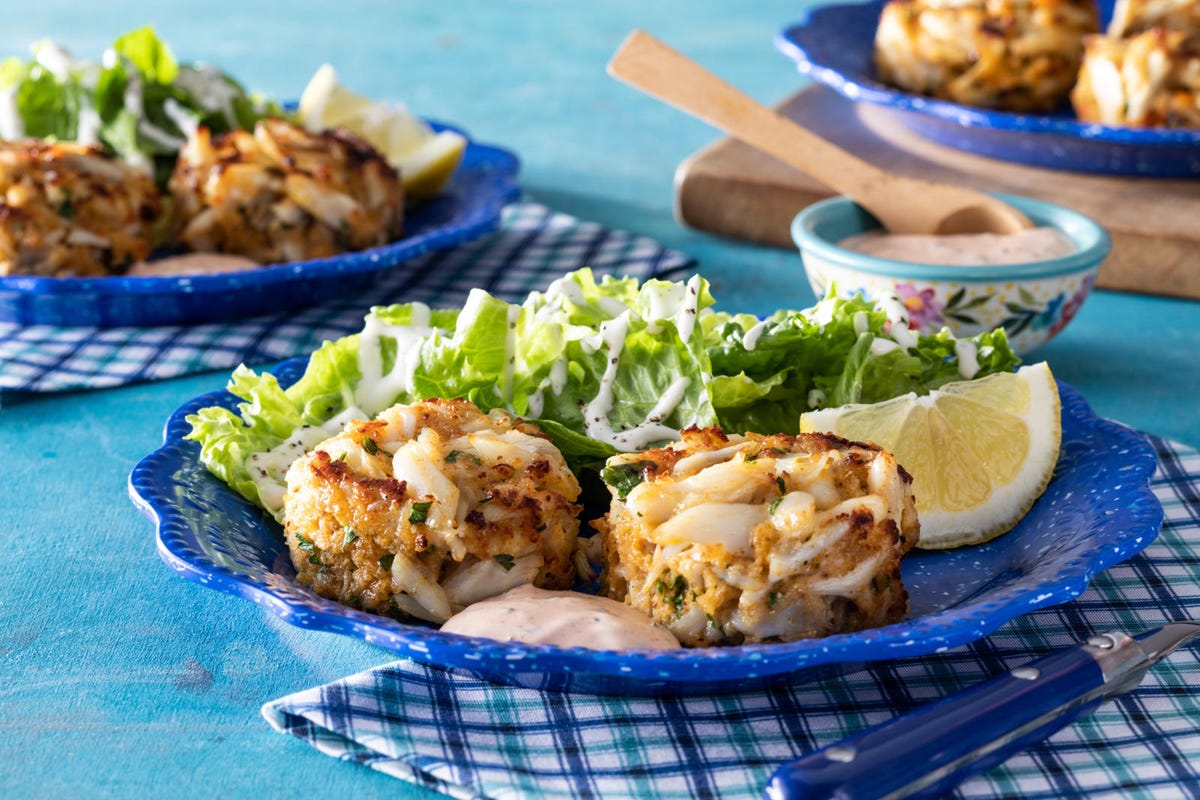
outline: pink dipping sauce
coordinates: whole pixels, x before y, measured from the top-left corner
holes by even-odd
[[[891,234],[880,230],[870,231],[843,239],[837,244],[842,248],[885,259],[915,263],[957,266],[978,266],[1024,264],[1061,257],[1077,250],[1076,245],[1065,235],[1056,229],[1048,227],[1035,227],[1009,235],[986,233],[939,235],[909,234]]]
[[[680,643],[668,630],[656,624],[646,615],[624,604],[611,599],[574,592],[545,590],[526,584],[494,597],[470,605],[443,624],[440,630],[467,636],[601,650],[657,649],[678,648]]]
[[[252,270],[260,266],[257,262],[241,256],[216,253],[188,253],[133,264],[127,274],[131,276],[148,277],[182,276],[226,273],[230,272]]]

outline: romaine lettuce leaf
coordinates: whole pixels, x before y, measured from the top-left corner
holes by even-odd
[[[322,425],[346,412],[364,419],[393,404],[432,397],[466,397],[484,410],[503,408],[540,424],[579,474],[596,471],[610,455],[672,439],[683,427],[720,425],[729,432],[796,432],[801,412],[817,407],[883,400],[912,391],[924,394],[949,381],[962,379],[956,348],[973,348],[979,367],[976,377],[1012,369],[1019,363],[1001,330],[976,336],[966,346],[944,330],[935,335],[893,334],[887,312],[860,297],[828,297],[811,310],[781,310],[764,319],[713,311],[707,283],[698,277],[684,283],[596,277],[587,268],[567,275],[516,305],[477,289],[461,309],[430,309],[414,303],[372,308],[363,333],[327,343],[313,355],[301,380],[282,391],[271,377],[240,368],[228,388],[242,400],[237,413],[211,407],[189,417],[205,463],[245,497],[261,502],[245,464],[248,455],[277,447],[300,425]]]

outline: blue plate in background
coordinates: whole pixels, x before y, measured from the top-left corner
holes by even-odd
[[[238,399],[223,390],[197,397],[174,412],[167,424],[162,447],[142,460],[131,473],[128,489],[136,505],[156,522],[158,551],[169,566],[188,579],[259,603],[292,625],[356,637],[422,663],[467,670],[499,682],[542,689],[609,694],[700,694],[758,688],[772,679],[809,680],[854,664],[924,655],[972,642],[1023,613],[1076,598],[1097,573],[1138,553],[1157,536],[1164,510],[1148,486],[1157,460],[1146,438],[1123,426],[1097,418],[1077,392],[1062,384],[1063,441],[1055,476],[1044,494],[1015,530],[985,545],[950,551],[914,551],[903,561],[902,574],[911,599],[910,615],[903,622],[878,629],[790,643],[666,651],[599,651],[468,638],[348,608],[298,585],[280,526],[211,475],[199,461],[199,444],[182,438],[191,429],[184,417],[207,405],[235,407]],[[302,374],[307,360],[292,358],[274,372],[287,387]]]
[[[0,277],[0,324],[115,327],[214,322],[309,306],[365,289],[386,275],[388,269],[418,256],[476,239],[497,229],[503,207],[519,195],[516,177],[520,165],[516,155],[504,149],[469,141],[462,163],[447,187],[434,198],[406,211],[405,236],[396,242],[366,250],[300,262],[276,264],[249,271],[195,276],[163,277],[54,278],[17,276]],[[436,130],[449,127],[433,123]]]
[[[810,10],[801,20],[779,32],[774,39],[778,49],[796,63],[801,73],[851,99],[887,108],[907,127],[932,141],[979,155],[1038,166],[1077,171],[1155,177],[1200,177],[1200,129],[1128,128],[1086,123],[1076,119],[1068,109],[1051,115],[1021,114],[977,108],[914,94],[883,84],[877,80],[873,64],[874,35],[884,2],[877,0],[865,3],[824,6]],[[1101,2],[1102,16],[1108,17],[1112,2]]]

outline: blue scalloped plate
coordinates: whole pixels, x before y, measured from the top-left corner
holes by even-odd
[[[1069,109],[1047,115],[1021,114],[981,109],[905,92],[877,81],[872,60],[874,35],[884,2],[877,0],[865,3],[823,6],[809,11],[806,16],[776,34],[775,47],[796,63],[801,73],[851,99],[885,107],[907,127],[932,141],[979,155],[1043,167],[1087,172],[1161,177],[1200,177],[1200,129],[1142,129],[1091,124],[1076,119]],[[1101,2],[1102,17],[1109,16],[1112,2]]]
[[[903,578],[911,597],[911,615],[901,623],[866,631],[792,643],[668,651],[596,651],[469,638],[358,611],[318,596],[297,583],[280,527],[206,471],[199,461],[199,445],[181,438],[191,429],[184,417],[210,404],[234,408],[237,399],[223,391],[202,395],[176,410],[166,425],[163,447],[141,460],[129,478],[130,493],[136,505],[156,522],[158,551],[169,566],[187,578],[259,603],[293,625],[357,637],[422,663],[467,670],[499,682],[542,689],[609,694],[700,694],[758,688],[773,680],[809,680],[855,664],[929,654],[976,640],[1023,613],[1076,598],[1097,573],[1139,552],[1157,536],[1164,514],[1148,484],[1156,465],[1155,453],[1143,436],[1123,426],[1096,417],[1078,393],[1062,384],[1063,442],[1053,482],[1021,523],[1007,535],[982,546],[951,551],[915,551],[903,561]],[[301,376],[306,360],[293,358],[275,372],[284,386]]]
[[[388,245],[326,258],[273,265],[250,271],[200,276],[81,278],[0,277],[0,322],[33,325],[114,327],[215,322],[304,307],[361,291],[386,276],[388,269],[418,256],[476,239],[497,229],[503,207],[520,195],[516,177],[520,165],[517,156],[506,150],[470,140],[461,165],[445,190],[434,198],[406,211],[405,237]],[[432,123],[439,131],[450,126]]]

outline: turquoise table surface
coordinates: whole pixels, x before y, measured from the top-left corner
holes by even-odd
[[[166,415],[183,401],[223,385],[225,375],[213,373],[120,389],[0,400],[0,797],[281,797],[296,796],[416,798],[433,795],[364,768],[336,762],[300,742],[273,732],[258,713],[263,702],[391,660],[387,652],[348,638],[290,628],[253,604],[179,579],[156,556],[152,526],[126,499],[126,477],[136,461],[156,447]],[[770,42],[775,31],[798,16],[804,2],[602,2],[329,2],[172,4],[118,0],[104,4],[28,3],[0,27],[0,53],[22,53],[31,41],[52,35],[80,56],[96,57],[117,33],[151,22],[183,58],[217,62],[258,90],[294,98],[321,62],[333,62],[348,84],[369,95],[405,100],[419,114],[460,124],[480,140],[502,144],[522,155],[521,183],[529,197],[582,218],[646,234],[694,256],[726,308],[755,312],[812,303],[797,255],[715,238],[682,228],[672,217],[673,172],[680,161],[715,137],[713,130],[606,77],[603,65],[630,28],[643,27],[706,64],[765,103],[778,101],[802,82]],[[1200,445],[1200,303],[1096,291],[1064,334],[1031,358],[1048,360],[1056,375],[1078,388],[1100,414],[1194,446]]]

